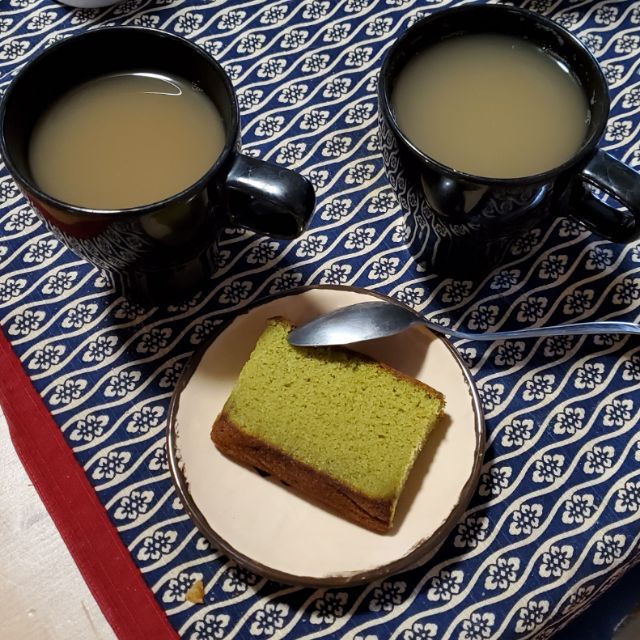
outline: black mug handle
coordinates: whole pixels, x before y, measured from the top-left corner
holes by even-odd
[[[626,243],[640,237],[640,174],[602,150],[598,150],[575,179],[578,183],[571,192],[570,201],[570,211],[572,215],[600,235],[614,242]],[[596,198],[585,183],[597,187],[627,207],[623,210],[616,209]]]
[[[248,156],[236,153],[225,181],[224,188],[232,224],[277,237],[292,239],[300,235],[307,225],[315,206],[315,193],[312,185],[308,179],[289,169]]]

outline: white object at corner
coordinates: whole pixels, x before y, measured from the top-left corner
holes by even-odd
[[[57,0],[62,4],[77,8],[97,8],[104,7],[112,5],[117,4],[123,0]]]

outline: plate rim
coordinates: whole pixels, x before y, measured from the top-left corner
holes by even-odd
[[[383,565],[347,575],[333,575],[322,577],[296,575],[265,565],[235,549],[232,544],[216,532],[199,509],[189,491],[187,478],[182,470],[176,440],[177,432],[176,427],[181,395],[195,372],[204,355],[215,340],[239,318],[247,315],[256,308],[285,297],[302,294],[311,290],[348,291],[375,297],[403,307],[421,318],[420,314],[406,304],[378,292],[358,287],[319,284],[302,286],[260,298],[235,313],[231,312],[227,323],[221,324],[219,330],[211,334],[207,338],[189,358],[173,390],[169,406],[165,439],[170,474],[172,482],[185,511],[202,535],[216,548],[222,551],[231,559],[261,576],[281,583],[307,587],[340,587],[364,584],[424,564],[436,553],[472,498],[479,480],[485,450],[486,436],[485,421],[479,394],[468,366],[446,336],[424,328],[427,332],[443,342],[460,368],[471,397],[474,416],[474,433],[476,437],[472,469],[449,515],[429,537],[423,539],[406,554]]]

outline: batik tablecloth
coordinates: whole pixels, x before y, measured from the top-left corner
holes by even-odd
[[[224,64],[238,91],[245,151],[302,172],[316,185],[317,207],[308,231],[298,241],[277,241],[234,229],[225,234],[216,275],[205,292],[180,305],[146,309],[118,297],[103,274],[73,255],[46,231],[3,168],[0,178],[0,324],[3,331],[1,392],[16,448],[97,598],[121,638],[347,638],[363,640],[448,638],[472,640],[549,637],[635,562],[640,546],[640,343],[636,337],[604,336],[454,343],[470,367],[481,395],[487,426],[487,451],[476,496],[436,557],[423,567],[361,587],[315,590],[277,584],[252,574],[209,546],[185,514],[170,481],[164,437],[170,394],[190,354],[237,311],[271,294],[308,284],[354,285],[387,294],[451,326],[480,330],[592,319],[638,320],[640,303],[640,244],[618,245],[603,241],[563,216],[530,231],[514,245],[504,265],[479,284],[436,277],[412,257],[423,240],[423,230],[404,218],[384,173],[376,132],[376,76],[388,45],[419,17],[456,2],[415,0],[340,0],[214,2],[129,0],[106,10],[73,10],[48,0],[7,0],[0,5],[0,85],[4,91],[15,69],[56,40],[84,30],[111,24],[143,25],[186,36]],[[534,0],[517,4],[548,15],[578,35],[598,57],[610,86],[612,110],[602,145],[631,166],[640,164],[640,2]],[[197,579],[203,579],[207,593],[202,606],[184,601],[187,588]]]

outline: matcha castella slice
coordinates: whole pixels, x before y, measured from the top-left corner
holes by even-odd
[[[408,475],[428,435],[443,411],[444,397],[428,386],[376,361],[341,347],[303,348],[291,346],[286,337],[294,325],[282,318],[273,318],[267,325],[212,429],[212,439],[220,451],[235,461],[256,467],[279,478],[299,492],[332,508],[344,517],[377,532],[386,532],[391,528],[397,503]]]

